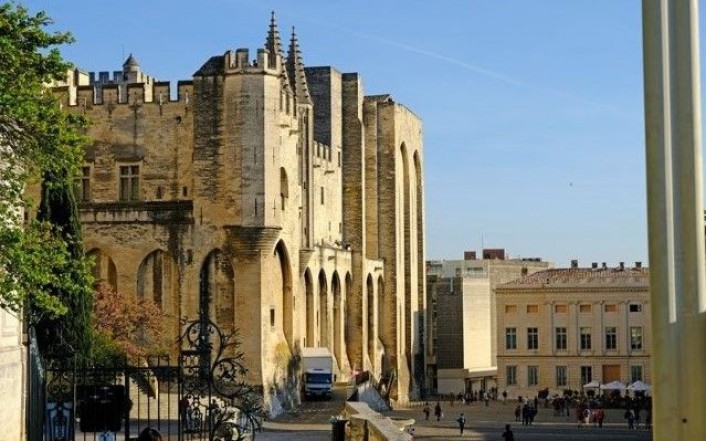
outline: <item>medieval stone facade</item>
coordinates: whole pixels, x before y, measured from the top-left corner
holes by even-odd
[[[179,331],[178,317],[196,318],[202,309],[223,329],[239,328],[252,380],[264,385],[268,401],[285,399],[292,375],[290,362],[301,347],[327,346],[334,355],[339,380],[358,370],[369,370],[377,377],[393,377],[392,396],[404,402],[416,393],[416,376],[423,372],[423,331],[425,306],[422,124],[417,116],[387,95],[365,96],[359,73],[342,73],[331,67],[304,67],[297,37],[293,33],[286,58],[273,15],[264,47],[257,50],[255,61],[245,48],[209,58],[188,81],[179,81],[175,100],[168,84],[143,73],[132,55],[111,79],[107,73],[89,74],[75,71],[67,85],[56,88],[66,110],[86,115],[91,122],[88,134],[92,140],[77,188],[86,249],[96,260],[95,275],[121,291],[155,300],[173,319],[174,333]]]

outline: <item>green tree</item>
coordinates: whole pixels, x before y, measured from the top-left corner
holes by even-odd
[[[62,59],[57,46],[74,41],[69,33],[50,33],[46,29],[52,22],[44,12],[30,14],[26,8],[5,2],[0,7],[0,302],[2,307],[18,312],[27,305],[29,323],[43,329],[45,349],[60,336],[81,355],[87,356],[90,350],[91,323],[90,318],[92,292],[89,266],[82,252],[81,237],[72,194],[73,177],[82,161],[85,140],[81,133],[85,123],[81,117],[62,112],[47,85],[64,79],[71,66]],[[23,194],[27,186],[42,180],[41,220],[23,219],[23,213],[33,205]]]

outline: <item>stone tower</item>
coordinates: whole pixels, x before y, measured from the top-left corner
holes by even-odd
[[[191,81],[179,81],[174,100],[168,82],[160,82],[143,73],[132,54],[111,81],[107,72],[87,75],[76,70],[65,86],[55,88],[67,110],[84,114],[92,121],[88,134],[92,140],[77,188],[87,251],[95,257],[94,275],[117,289],[156,301],[173,319],[174,333],[178,333],[178,316],[194,318],[203,310],[223,329],[239,328],[251,380],[263,385],[272,411],[297,394],[296,374],[290,361],[304,346],[327,346],[334,355],[339,380],[357,371],[369,370],[376,378],[392,378],[391,397],[404,402],[417,393],[416,380],[423,372],[423,317],[425,313],[422,125],[418,117],[387,95],[364,96],[361,76],[327,67],[305,67],[299,41],[293,30],[286,57],[273,13],[265,42],[252,60],[248,49],[231,50],[208,59],[194,74]]]

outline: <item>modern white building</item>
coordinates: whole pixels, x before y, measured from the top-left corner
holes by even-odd
[[[466,251],[463,260],[427,261],[427,302],[431,313],[427,315],[428,324],[427,347],[427,386],[432,393],[454,394],[494,387],[497,374],[496,359],[497,350],[495,286],[534,272],[550,268],[551,264],[538,258],[527,258],[507,259],[504,249],[484,249],[480,260],[476,258],[476,252]]]

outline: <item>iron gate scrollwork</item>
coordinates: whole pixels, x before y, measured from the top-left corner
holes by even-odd
[[[44,375],[37,375],[41,406],[37,409],[39,422],[34,439],[44,439],[48,441],[92,440],[113,439],[122,440],[135,439],[140,432],[148,427],[156,429],[167,439],[209,441],[234,441],[252,439],[260,428],[262,411],[262,399],[258,389],[246,381],[247,370],[243,363],[245,355],[238,349],[239,343],[236,333],[224,333],[212,322],[201,315],[197,321],[183,323],[185,331],[180,337],[178,362],[174,363],[166,356],[142,358],[138,360],[115,360],[104,365],[80,364],[71,356],[44,360],[46,366]]]
[[[191,439],[215,441],[228,441],[252,439],[261,427],[262,399],[256,388],[246,381],[247,369],[243,363],[244,355],[239,349],[239,342],[237,332],[225,333],[203,313],[199,319],[188,324],[181,337],[180,368],[181,389],[179,405],[183,431]]]

